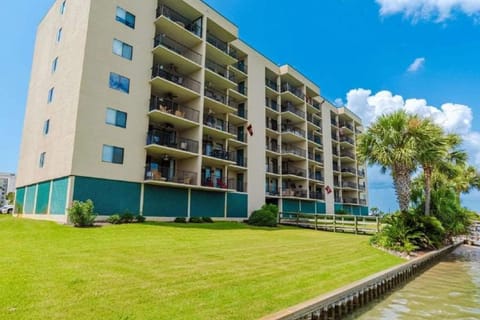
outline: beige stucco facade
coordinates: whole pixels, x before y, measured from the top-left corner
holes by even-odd
[[[284,212],[289,210],[284,207],[297,203],[301,212],[311,207],[310,211],[332,213],[343,205],[351,210],[367,206],[365,167],[357,161],[354,148],[356,136],[361,129],[361,120],[347,109],[335,107],[322,97],[318,86],[288,65],[278,66],[238,38],[238,27],[200,0],[115,0],[67,0],[64,14],[59,11],[64,1],[57,0],[38,27],[19,164],[17,188],[23,188],[58,178],[70,177],[66,206],[74,199],[74,176],[134,183],[140,185],[139,213],[143,211],[145,186],[188,190],[188,216],[192,192],[225,192],[225,208],[229,193],[244,193],[249,214],[266,202],[277,203]],[[123,149],[122,163],[102,162],[102,149],[105,144]],[[106,124],[107,107],[127,113],[126,128]],[[129,93],[109,88],[110,72],[127,77],[130,81]],[[131,60],[112,53],[114,38],[134,48]],[[134,29],[115,19],[118,6],[136,16]],[[41,133],[47,119],[51,121],[48,134]],[[52,103],[47,103],[48,91],[55,87]],[[57,70],[53,73],[50,66],[58,56]],[[45,153],[44,166],[39,166],[40,153]],[[55,41],[60,27],[63,31],[60,41]]]

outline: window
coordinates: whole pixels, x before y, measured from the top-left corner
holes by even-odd
[[[129,60],[132,60],[133,52],[133,47],[123,42],[116,39],[114,39],[113,44],[113,53],[117,55],[121,56]]]
[[[51,70],[52,68],[51,72],[54,73],[55,73],[57,68],[58,62],[58,57],[57,57],[53,60]]]
[[[47,135],[49,132],[49,127],[50,121],[49,119],[45,121],[44,124],[43,131],[44,135]]]
[[[117,7],[116,14],[116,21],[118,21],[133,29],[135,28],[135,16],[121,7]]]
[[[110,78],[109,82],[110,88],[121,91],[127,93],[129,93],[130,85],[130,80],[127,78],[112,72],[110,74]]]
[[[123,148],[115,147],[116,146],[103,145],[102,157],[102,161],[105,162],[120,164],[123,164],[124,153],[124,149]]]
[[[54,95],[54,87],[53,87],[49,90],[48,95],[48,97],[47,102],[50,103],[53,101]]]
[[[112,125],[123,128],[126,128],[127,117],[127,113],[117,110],[109,108],[107,108],[106,119],[106,123]]]
[[[62,34],[62,28],[59,28],[57,32],[57,35],[56,40],[58,44],[61,40]]]
[[[45,163],[45,158],[46,154],[47,153],[43,152],[40,154],[39,163],[39,167],[42,168],[43,168]]]
[[[65,12],[66,4],[66,0],[62,2],[60,6],[60,13],[62,16]]]

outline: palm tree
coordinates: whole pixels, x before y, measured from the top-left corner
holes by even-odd
[[[403,213],[408,211],[410,199],[411,177],[412,172],[416,169],[416,159],[418,148],[418,142],[421,138],[427,136],[423,133],[425,125],[421,119],[415,115],[410,115],[402,110],[387,115],[383,115],[362,134],[358,137],[357,148],[357,153],[360,160],[366,162],[371,165],[376,164],[381,165],[383,173],[390,168],[400,209]]]
[[[451,180],[452,183],[458,198],[460,198],[461,193],[467,193],[474,189],[480,190],[480,174],[474,166],[464,164],[460,166],[460,165],[455,167],[455,174]]]

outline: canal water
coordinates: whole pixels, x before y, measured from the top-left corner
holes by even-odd
[[[384,319],[388,320],[413,319],[480,319],[480,247],[461,246],[436,265],[380,301],[372,304],[352,315],[349,319]]]

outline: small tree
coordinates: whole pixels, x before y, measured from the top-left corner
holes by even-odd
[[[7,203],[10,205],[13,205],[14,204],[15,194],[14,192],[9,192],[6,196]]]
[[[258,226],[277,227],[278,211],[278,206],[271,204],[264,204],[261,209],[253,212],[247,222],[252,225]]]
[[[86,227],[93,226],[96,216],[94,212],[94,203],[90,199],[84,202],[78,201],[74,201],[72,205],[68,210],[68,216],[71,223],[73,223],[75,227]]]

